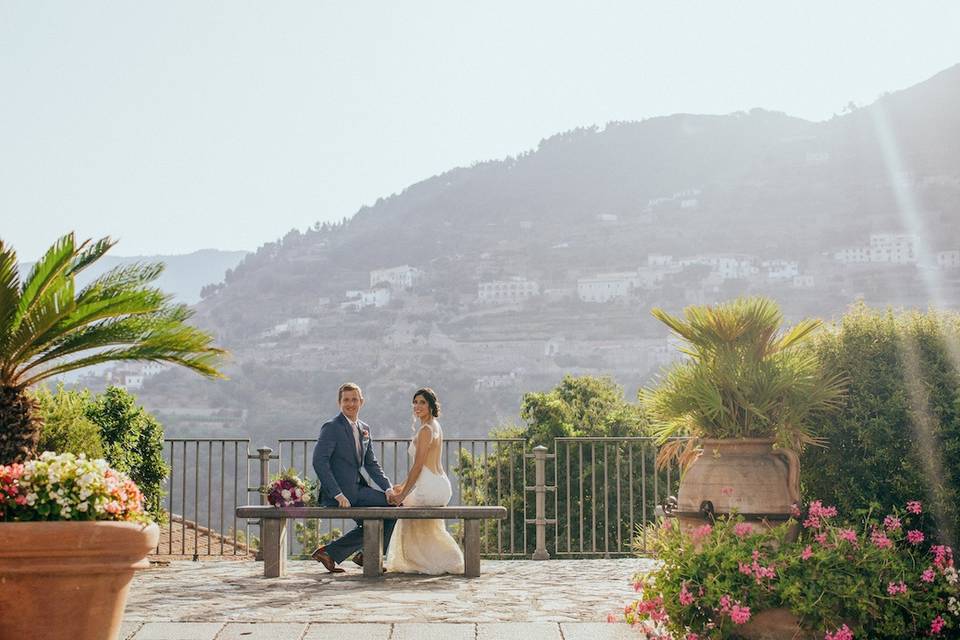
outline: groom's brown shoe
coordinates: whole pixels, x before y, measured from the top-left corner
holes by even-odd
[[[328,555],[324,547],[318,547],[311,555],[312,558],[323,565],[329,573],[344,573],[345,570],[336,566],[336,562]]]
[[[363,556],[362,552],[358,552],[353,556],[352,561],[357,565],[361,567],[363,567]]]

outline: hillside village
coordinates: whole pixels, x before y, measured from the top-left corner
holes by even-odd
[[[649,315],[654,306],[678,314],[686,305],[711,303],[746,294],[768,295],[779,301],[790,323],[809,316],[836,317],[857,300],[876,306],[956,308],[960,302],[960,154],[931,152],[926,140],[960,131],[959,66],[913,88],[885,96],[877,104],[819,124],[759,110],[722,116],[680,115],[571,131],[543,141],[536,150],[514,157],[451,170],[363,208],[351,218],[292,232],[248,255],[219,282],[205,286],[195,319],[232,353],[226,382],[199,382],[174,371],[133,369],[110,372],[160,414],[170,434],[311,435],[316,421],[334,409],[328,395],[344,379],[358,380],[369,393],[364,415],[387,434],[406,433],[411,390],[426,383],[441,392],[450,429],[461,435],[484,435],[498,425],[516,421],[523,392],[553,387],[564,374],[611,375],[630,397],[679,354],[666,329]],[[896,127],[903,160],[894,173],[882,160],[869,111],[883,107]],[[924,111],[930,105],[956,104],[957,110]]]

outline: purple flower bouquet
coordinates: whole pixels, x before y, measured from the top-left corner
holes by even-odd
[[[265,491],[267,495],[268,502],[275,507],[297,507],[306,505],[308,493],[305,483],[297,476],[295,471],[291,469],[282,474],[267,487]]]

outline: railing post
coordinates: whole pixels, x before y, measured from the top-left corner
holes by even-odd
[[[247,454],[249,459],[259,459],[259,484],[257,488],[260,498],[260,505],[267,505],[267,497],[265,490],[269,483],[269,461],[272,459],[278,459],[278,455],[272,455],[272,448],[264,446],[257,449],[257,456]],[[264,560],[263,549],[264,525],[262,519],[257,522],[259,526],[261,534],[261,542],[256,553],[255,560],[260,561]]]
[[[535,523],[536,531],[536,547],[532,556],[532,560],[548,560],[550,556],[546,548],[546,524],[557,524],[555,519],[550,520],[546,519],[546,491],[556,491],[556,487],[546,487],[546,472],[545,467],[546,459],[555,457],[555,454],[548,454],[546,447],[540,445],[534,448],[532,456],[528,455],[525,457],[533,457],[535,464],[535,485],[525,489],[535,491],[535,520],[526,519],[527,524]]]
[[[260,464],[259,482],[260,502],[261,505],[267,505],[267,497],[265,490],[269,483],[269,461],[271,458],[272,448],[264,446],[257,449],[258,456]]]

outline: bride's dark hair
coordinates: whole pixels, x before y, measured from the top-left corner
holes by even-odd
[[[424,398],[427,402],[430,408],[430,412],[433,417],[439,417],[440,413],[440,404],[436,394],[431,388],[422,388],[417,390],[413,396],[414,401],[419,396]]]

